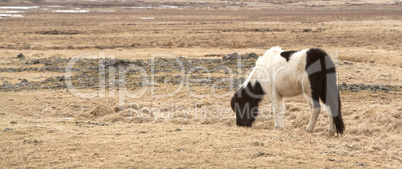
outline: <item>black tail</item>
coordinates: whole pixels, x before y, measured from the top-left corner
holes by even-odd
[[[337,133],[342,135],[345,129],[345,128],[341,113],[341,102],[337,86],[337,82],[336,75],[335,66],[329,55],[320,49],[310,49],[307,53],[306,71],[309,75],[309,78],[312,90],[312,98],[314,102],[314,107],[320,108],[319,99],[329,107],[333,118],[334,123]]]
[[[335,66],[333,62],[327,54],[325,58],[325,64],[324,62],[325,67],[324,72],[325,70],[324,83],[323,89],[321,92],[320,99],[330,108],[336,130],[337,133],[342,135],[345,129],[344,123],[342,118],[341,109],[341,104],[340,95],[337,86],[337,82],[336,75]]]
[[[334,113],[332,113],[333,115],[333,119],[337,132],[337,133],[342,135],[345,129],[344,123],[342,118],[341,111],[341,102],[339,94],[339,91],[338,93],[338,112],[337,116],[334,116]]]
[[[341,102],[340,98],[339,93],[336,88],[336,93],[331,91],[327,90],[327,92],[322,95],[325,95],[326,93],[326,98],[324,99],[321,97],[320,97],[323,102],[330,108],[331,112],[331,113],[336,130],[337,134],[341,134],[342,135],[345,129],[345,128],[341,112]],[[330,86],[329,84],[328,86]],[[336,83],[335,84],[336,86]]]

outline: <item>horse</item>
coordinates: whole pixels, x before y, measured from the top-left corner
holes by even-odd
[[[336,129],[337,134],[343,134],[345,128],[341,113],[341,101],[337,86],[335,64],[324,50],[317,48],[312,48],[295,51],[284,51],[279,47],[272,47],[262,56],[257,59],[255,66],[251,71],[248,77],[235,93],[231,99],[230,104],[232,109],[236,115],[236,125],[239,126],[251,127],[257,116],[259,104],[266,94],[271,100],[273,110],[274,122],[274,129],[283,131],[284,127],[283,119],[285,114],[284,97],[291,97],[303,94],[310,106],[311,115],[305,132],[313,132],[321,108],[320,99],[324,104],[329,118],[329,135],[334,135]]]

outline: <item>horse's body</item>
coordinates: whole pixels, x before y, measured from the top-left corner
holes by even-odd
[[[344,126],[340,109],[341,105],[336,83],[336,77],[334,64],[327,54],[323,51],[319,49],[306,49],[298,51],[283,51],[278,46],[270,49],[261,57],[256,61],[256,65],[251,72],[248,78],[238,90],[232,98],[231,103],[231,107],[236,113],[236,124],[240,126],[246,126],[250,127],[258,114],[258,106],[262,98],[266,93],[273,103],[273,110],[275,121],[275,129],[283,130],[284,126],[283,121],[285,110],[284,102],[283,98],[304,94],[310,105],[311,111],[311,116],[306,132],[312,132],[320,111],[320,99],[325,105],[326,110],[329,115],[329,133],[334,135],[335,129],[337,133],[343,134]]]

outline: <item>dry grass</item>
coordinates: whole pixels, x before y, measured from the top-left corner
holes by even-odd
[[[65,91],[33,91],[29,93],[9,93],[0,100],[3,108],[1,126],[11,130],[1,131],[1,165],[9,167],[37,167],[41,166],[56,167],[168,167],[176,168],[183,167],[237,167],[241,166],[254,167],[317,167],[352,167],[362,163],[370,167],[382,167],[397,168],[401,162],[400,156],[401,98],[394,94],[363,92],[354,93],[350,92],[342,93],[344,119],[347,127],[344,136],[327,137],[327,119],[324,113],[320,116],[314,134],[304,133],[308,118],[308,107],[302,96],[287,100],[288,111],[286,117],[284,131],[273,131],[273,119],[259,119],[253,128],[235,128],[233,114],[217,115],[214,110],[225,112],[229,108],[228,98],[222,100],[212,99],[202,100],[186,97],[187,102],[183,103],[181,98],[169,98],[159,102],[148,95],[140,99],[126,101],[130,103],[135,103],[142,107],[167,108],[166,113],[173,113],[168,103],[177,104],[178,107],[198,107],[208,115],[190,113],[186,114],[177,113],[173,116],[153,121],[153,119],[138,119],[135,115],[131,118],[123,113],[110,113],[111,108],[116,103],[115,99],[102,98],[80,99]],[[106,108],[96,115],[99,105],[105,105]],[[74,116],[82,118],[77,122],[73,120]],[[263,105],[270,107],[267,99]],[[86,113],[87,117],[81,115]]]
[[[234,116],[229,106],[229,97],[220,98],[214,97],[200,99],[192,97],[184,87],[175,97],[155,98],[149,92],[137,99],[127,98],[124,103],[127,109],[119,111],[116,105],[120,98],[107,93],[108,97],[80,98],[65,90],[43,90],[12,92],[2,92],[0,99],[0,167],[5,168],[40,168],[44,167],[69,168],[117,167],[150,168],[311,168],[350,168],[364,165],[370,168],[397,168],[402,165],[401,150],[402,103],[400,89],[389,93],[365,91],[354,92],[344,91],[341,95],[346,130],[343,136],[327,137],[327,116],[321,113],[314,133],[304,133],[309,116],[308,106],[303,97],[288,98],[286,102],[287,111],[284,131],[274,131],[270,111],[264,112],[252,128],[236,128]],[[399,5],[382,5],[387,1],[300,1],[283,4],[279,1],[262,2],[258,5],[247,5],[243,6],[225,1],[206,1],[214,8],[133,10],[114,6],[98,6],[94,9],[117,10],[111,13],[97,12],[77,14],[53,13],[46,11],[33,11],[26,13],[24,18],[0,18],[0,68],[36,67],[14,57],[23,52],[27,60],[57,56],[69,58],[81,53],[98,53],[103,51],[125,59],[148,58],[153,55],[164,54],[194,58],[208,58],[212,55],[220,57],[228,53],[238,52],[245,53],[254,52],[261,55],[270,47],[279,45],[286,49],[299,49],[311,47],[321,47],[339,59],[338,82],[390,85],[401,86],[401,46],[402,24]],[[0,81],[16,83],[24,78],[30,81],[42,80],[61,73],[35,72],[0,72]],[[155,95],[174,91],[175,86],[162,86],[156,89]],[[197,94],[212,94],[209,87],[190,87]],[[153,5],[165,4],[180,6],[187,3],[179,0],[167,2],[149,2]],[[269,110],[270,104],[267,98],[263,103],[264,109]],[[80,1],[81,6],[96,4],[88,1]],[[326,6],[308,8],[307,4],[318,4]],[[219,94],[234,92],[218,88]],[[155,17],[151,20],[139,19],[142,17]],[[221,74],[213,74],[214,78],[226,76]],[[47,4],[58,4],[52,0]],[[5,5],[13,5],[18,2],[12,2]],[[344,61],[354,63],[348,66]],[[25,5],[33,4],[25,0]],[[81,92],[93,92],[88,89]],[[132,7],[132,2],[125,2]]]

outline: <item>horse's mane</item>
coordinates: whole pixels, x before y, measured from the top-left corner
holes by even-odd
[[[254,67],[250,73],[248,77],[240,87],[247,86],[248,83],[254,78],[255,78],[255,74],[258,67],[263,66],[264,66],[264,64],[267,60],[267,58],[271,57],[276,54],[282,52],[282,49],[279,47],[273,47],[269,49],[264,55],[259,57],[256,61],[256,63]]]

